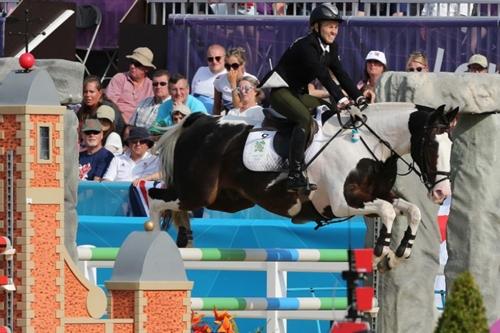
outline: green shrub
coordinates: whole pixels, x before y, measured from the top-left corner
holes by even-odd
[[[468,272],[464,272],[457,277],[446,300],[444,311],[438,323],[435,333],[464,333],[468,332],[481,333],[488,333],[489,331],[485,310],[482,297],[472,275]]]

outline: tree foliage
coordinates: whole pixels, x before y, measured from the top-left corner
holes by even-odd
[[[463,333],[467,332],[484,333],[488,333],[489,331],[485,308],[483,302],[482,296],[476,284],[472,275],[468,272],[464,272],[457,277],[453,284],[451,292],[447,298],[445,308],[436,328],[435,333]]]

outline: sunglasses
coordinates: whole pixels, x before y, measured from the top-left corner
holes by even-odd
[[[152,83],[153,87],[162,86],[162,87],[167,85],[167,82],[154,82]]]
[[[237,70],[240,66],[240,64],[238,63],[234,63],[230,64],[226,63],[224,66],[227,71],[232,70],[230,69]]]
[[[138,144],[142,145],[144,144],[148,144],[148,140],[130,140],[127,142],[131,145],[135,145]]]
[[[256,89],[252,86],[247,85],[245,86],[238,87],[238,92],[243,93],[247,93],[252,90],[254,89]]]
[[[136,67],[144,67],[140,62],[136,61],[131,61],[131,64],[135,66]]]
[[[87,135],[97,135],[101,133],[101,131],[96,131],[93,130],[89,131],[85,131],[83,132]]]
[[[424,68],[422,67],[418,67],[414,68],[408,68],[409,73],[410,72],[414,72],[415,71],[419,72],[423,71]]]
[[[210,62],[215,62],[213,61],[219,62],[220,62],[220,61],[222,58],[222,56],[216,56],[214,57],[207,57],[207,61]]]

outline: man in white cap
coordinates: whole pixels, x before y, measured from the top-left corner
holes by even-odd
[[[118,106],[126,123],[130,122],[131,117],[135,111],[139,103],[147,97],[153,96],[152,82],[147,76],[148,72],[157,68],[153,63],[153,53],[148,47],[139,47],[134,50],[132,54],[126,56],[130,61],[128,72],[118,73],[112,78],[106,90],[106,96]]]
[[[172,113],[171,112],[172,122],[175,124],[179,123],[181,120],[191,113],[191,111],[187,105],[179,103],[173,106]]]
[[[480,54],[475,54],[470,57],[468,64],[468,72],[475,73],[487,73],[488,71],[488,61],[486,57]]]

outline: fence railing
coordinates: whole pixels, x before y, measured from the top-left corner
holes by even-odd
[[[149,18],[151,24],[166,24],[169,14],[191,14],[238,15],[242,16],[249,15],[278,15],[307,16],[313,8],[324,0],[303,1],[289,0],[281,2],[269,0],[250,1],[226,0],[217,1],[211,0],[186,0],[182,1],[162,0],[148,0]],[[388,0],[382,2],[375,0],[349,0],[335,3],[343,16],[474,16],[499,16],[499,4],[497,0],[482,0],[472,1],[460,0],[456,1],[446,0],[437,2],[429,0],[408,0],[404,1]]]
[[[221,310],[225,310],[225,304],[240,304],[229,308],[232,315],[241,318],[267,318],[267,332],[281,333],[286,332],[286,319],[319,320],[342,320],[346,313],[346,299],[332,294],[331,298],[320,297],[304,298],[289,298],[287,294],[287,272],[325,272],[329,273],[340,272],[348,269],[348,251],[344,249],[217,249],[213,248],[205,249],[180,249],[186,270],[218,270],[241,271],[266,271],[266,298],[193,298],[192,303],[193,309],[210,316],[214,305]],[[84,245],[78,247],[79,265],[91,282],[97,283],[96,268],[112,268],[120,248],[98,248]],[[242,307],[240,303],[249,305]]]

